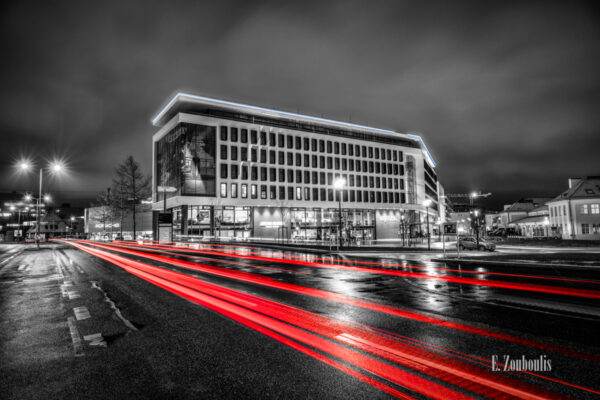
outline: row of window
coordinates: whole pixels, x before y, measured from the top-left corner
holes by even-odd
[[[220,190],[220,197],[242,198],[278,200],[333,201],[338,201],[340,193],[336,190],[332,189],[302,187],[248,184],[240,184],[238,194],[238,183],[233,183],[229,184],[225,183],[221,183]],[[345,202],[394,203],[400,204],[406,202],[405,193],[358,190],[343,190],[342,199]]]
[[[589,211],[591,212],[588,212],[588,204],[582,204],[581,207],[581,214],[589,214],[587,213],[596,214],[600,214],[600,204],[590,204],[589,207]]]
[[[352,171],[400,175],[404,175],[404,165],[400,164],[369,161],[365,161],[327,156],[329,157],[313,155],[271,150],[267,153],[265,149],[258,150],[252,147],[249,153],[247,148],[243,147],[220,145],[220,160],[226,160],[248,162],[246,161],[283,165],[294,166],[300,166],[325,169],[347,170]]]
[[[596,203],[597,204],[582,204],[580,207],[580,214],[600,214],[600,204]],[[563,216],[567,216],[567,208],[565,204],[561,206],[551,207],[549,209],[551,217]]]
[[[259,144],[263,146],[268,146],[324,153],[345,155],[357,157],[371,158],[402,162],[403,158],[402,151],[362,145],[339,142],[329,140],[309,138],[287,134],[271,132],[243,129],[239,129],[234,127],[220,126],[220,141],[223,142]]]
[[[596,234],[600,233],[600,224],[581,224],[581,233],[584,234]],[[591,231],[590,229],[591,227]]]
[[[297,183],[328,185],[332,185],[336,178],[340,177],[344,178],[347,186],[354,187],[397,189],[404,190],[404,180],[399,178],[346,174],[336,174],[316,171],[285,169],[284,168],[250,167],[243,165],[241,167],[236,164],[231,164],[228,169],[228,164],[221,164],[221,179],[226,179],[259,180],[264,182]]]

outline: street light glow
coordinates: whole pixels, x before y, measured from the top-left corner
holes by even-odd
[[[478,193],[474,191],[473,191],[470,196],[472,197],[470,198],[474,198],[478,197]]]
[[[19,168],[23,171],[28,171],[31,167],[30,163],[24,160],[19,163]]]
[[[50,168],[51,168],[52,171],[56,173],[60,173],[63,169],[64,168],[62,164],[60,162],[56,161],[52,163]]]
[[[432,201],[431,199],[426,199],[423,201],[423,205],[426,207],[429,207],[431,205]]]
[[[32,200],[32,196],[30,194],[26,194],[24,197],[25,202],[26,201],[30,201]]]
[[[44,195],[44,201],[49,202],[51,200],[51,196],[49,195]]]
[[[341,189],[346,185],[346,181],[345,179],[340,177],[335,180],[333,184],[335,189]]]

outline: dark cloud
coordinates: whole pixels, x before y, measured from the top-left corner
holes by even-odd
[[[150,173],[152,117],[169,96],[181,89],[209,96],[405,131],[421,131],[439,164],[439,176],[450,193],[478,189],[494,192],[494,205],[522,196],[553,195],[564,188],[568,176],[600,174],[600,113],[600,57],[598,11],[587,3],[563,2],[400,2],[394,1],[340,2],[162,2],[156,1],[94,2],[4,2],[1,15],[0,40],[4,54],[0,69],[0,128],[2,135],[0,190],[28,189],[33,183],[13,173],[12,163],[23,154],[39,159],[60,156],[70,159],[71,179],[53,184],[63,197],[86,199],[109,185],[116,163],[132,153]]]

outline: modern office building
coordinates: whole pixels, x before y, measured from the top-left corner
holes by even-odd
[[[411,233],[425,232],[426,212],[431,225],[438,223],[439,195],[435,163],[420,136],[360,125],[180,93],[170,100],[151,122],[160,129],[153,135],[153,210],[173,218],[161,218],[171,226],[173,239],[220,237],[279,239],[336,240],[341,234],[346,243],[399,238],[402,215],[409,224]],[[425,199],[431,200],[426,208]]]

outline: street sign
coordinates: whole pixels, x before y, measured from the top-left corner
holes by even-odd
[[[452,235],[457,233],[457,224],[455,223],[444,223],[443,226],[443,231],[445,235],[451,234]]]
[[[160,212],[158,215],[158,221],[159,225],[170,224],[172,224],[173,216],[173,214],[172,213],[168,213]]]

